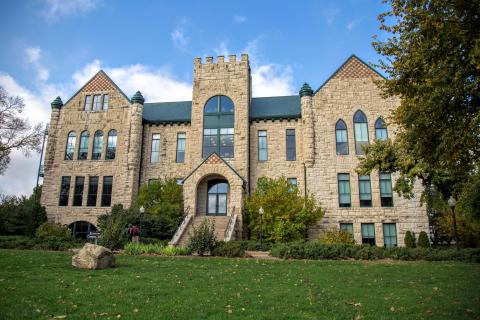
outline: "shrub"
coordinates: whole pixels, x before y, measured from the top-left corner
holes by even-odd
[[[244,244],[240,241],[236,241],[224,242],[222,241],[217,243],[216,247],[212,250],[212,254],[213,256],[234,257],[244,257],[245,255],[245,251]]]
[[[408,231],[407,231],[405,235],[404,242],[405,242],[405,246],[409,248],[415,248],[416,246],[416,241],[414,232]]]
[[[190,250],[187,248],[181,247],[165,246],[157,244],[130,243],[125,246],[124,253],[128,255],[154,254],[159,255],[167,256],[188,255],[190,254]]]
[[[0,249],[18,249],[41,250],[67,250],[71,248],[78,247],[84,244],[80,242],[75,242],[71,240],[60,240],[57,238],[50,237],[42,238],[34,238],[23,236],[0,236]]]
[[[108,248],[113,250],[122,248],[127,241],[127,228],[128,220],[122,205],[118,204],[112,207],[111,214],[103,215],[99,217],[98,221],[98,225],[101,232],[101,239],[100,244]]]
[[[428,248],[430,247],[430,243],[429,238],[426,232],[425,231],[421,231],[419,234],[418,243],[418,247],[424,248]]]
[[[188,246],[191,250],[191,251],[196,253],[202,257],[205,253],[211,252],[215,248],[216,242],[215,230],[213,220],[210,225],[206,219],[197,227],[193,226],[193,231],[190,235],[190,242]]]
[[[57,223],[50,223],[46,222],[39,226],[36,231],[36,237],[42,239],[48,239],[52,241],[54,240],[63,241],[72,241],[73,239],[70,231],[68,228]]]
[[[320,242],[327,244],[355,244],[355,242],[351,233],[346,230],[340,230],[336,228],[333,229],[325,232],[320,236]]]

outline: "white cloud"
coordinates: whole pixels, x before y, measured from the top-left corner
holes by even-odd
[[[220,56],[228,57],[228,56],[230,53],[227,47],[227,41],[222,41],[218,46],[213,49],[215,55]]]
[[[49,76],[49,71],[46,67],[42,65],[41,60],[42,56],[42,52],[40,48],[38,47],[27,47],[24,51],[26,61],[29,66],[32,66],[36,73],[37,80],[41,81],[42,82],[48,80]]]
[[[100,0],[43,0],[44,4],[43,9],[40,13],[48,20],[54,22],[59,19],[71,15],[81,13],[86,13],[93,10],[97,8]]]
[[[322,10],[320,14],[324,20],[328,25],[332,25],[336,19],[340,11],[338,8],[334,8],[332,7],[330,8],[326,8]]]
[[[25,49],[25,53],[26,57],[28,63],[35,63],[39,61],[41,55],[41,51],[39,47],[30,47]]]
[[[254,97],[271,96],[275,96],[290,95],[294,93],[293,76],[292,67],[278,64],[267,64],[258,66],[254,70],[252,67],[252,94]]]
[[[357,18],[359,19],[354,19],[349,22],[346,26],[346,29],[349,31],[347,32],[351,32],[355,26],[363,20],[363,18]]]
[[[186,33],[185,29],[189,21],[186,19],[182,19],[177,23],[177,27],[171,32],[171,37],[174,44],[178,49],[182,51],[186,51],[190,39],[186,34]]]
[[[246,22],[247,18],[245,16],[239,15],[234,15],[234,22],[240,24]]]

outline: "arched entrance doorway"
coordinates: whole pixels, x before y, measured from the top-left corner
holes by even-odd
[[[223,179],[216,179],[208,181],[207,186],[208,184],[207,193],[207,215],[214,216],[223,216],[227,215],[228,197],[228,182]]]
[[[78,221],[71,223],[68,228],[72,231],[72,236],[76,239],[86,239],[88,234],[91,232],[93,232],[97,231],[97,228],[92,224],[88,222],[84,221]]]

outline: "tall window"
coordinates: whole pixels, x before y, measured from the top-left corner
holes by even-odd
[[[72,131],[68,134],[67,141],[65,155],[65,160],[73,160],[74,153],[76,141],[76,133],[73,131]]]
[[[393,198],[392,187],[391,174],[389,173],[384,173],[380,172],[379,176],[380,188],[381,206],[384,207],[392,207],[393,205]]]
[[[205,158],[214,152],[218,153],[221,157],[228,158],[234,158],[234,105],[232,100],[225,96],[214,96],[207,101],[204,108],[204,123],[203,146],[203,157]]]
[[[367,123],[367,119],[365,115],[362,111],[359,110],[355,113],[354,118],[354,126],[355,144],[356,154],[359,155],[363,155],[364,153],[363,149],[362,147],[369,144],[368,129]]]
[[[62,176],[61,181],[61,185],[59,199],[59,206],[68,206],[68,202],[69,196],[70,187],[71,177],[69,176]]]
[[[208,182],[207,205],[207,211],[208,215],[226,215],[227,211],[227,203],[228,187],[228,183],[224,180],[212,180]]]
[[[151,151],[150,163],[158,163],[160,158],[160,134],[152,134]]]
[[[295,129],[287,129],[286,132],[286,158],[288,161],[292,161],[296,160],[296,144],[295,133]]]
[[[339,202],[339,206],[342,207],[351,207],[351,201],[350,180],[350,175],[347,173],[339,173],[338,176],[338,184]]]
[[[99,111],[100,107],[100,95],[94,95],[93,100],[93,111]]]
[[[387,127],[385,122],[381,117],[377,119],[375,123],[375,138],[378,140],[386,140],[388,137]]]
[[[73,199],[73,206],[82,206],[83,195],[84,187],[84,177],[82,176],[77,176],[75,179],[75,185]]]
[[[186,138],[186,134],[184,133],[177,133],[177,138],[176,157],[176,162],[179,163],[184,163],[185,157],[185,150]]]
[[[107,207],[111,205],[112,190],[113,182],[113,177],[111,176],[104,176],[103,179],[102,193],[101,202],[101,206],[103,207]]]
[[[109,96],[110,95],[106,94],[104,95],[103,96],[103,104],[102,108],[104,111],[108,110],[109,100]]]
[[[116,152],[117,138],[117,131],[113,129],[109,131],[108,136],[107,142],[106,159],[109,160],[115,159]]]
[[[384,242],[384,246],[387,248],[396,247],[397,245],[397,239],[396,224],[394,223],[385,223],[383,224]]]
[[[88,131],[84,131],[81,133],[80,140],[78,154],[78,160],[86,160],[88,156],[88,151],[89,137],[89,133]]]
[[[370,176],[368,175],[364,176],[360,175],[359,178],[359,190],[360,206],[363,207],[371,207],[372,205],[372,200],[371,185]]]
[[[92,96],[88,95],[85,97],[85,101],[84,110],[86,111],[90,111],[91,105],[91,97]]]
[[[362,244],[366,244],[375,245],[375,235],[374,224],[372,223],[362,223],[361,226],[362,240]]]
[[[87,206],[96,206],[97,201],[98,185],[98,176],[90,176],[89,178],[89,182],[87,200]]]
[[[336,139],[336,154],[339,155],[348,155],[349,151],[348,146],[348,138],[347,127],[345,123],[341,118],[340,120],[338,120],[335,127]]]
[[[340,230],[344,230],[350,233],[353,239],[354,236],[353,229],[353,223],[340,223]]]
[[[100,160],[103,146],[103,132],[99,130],[95,132],[94,137],[93,146],[92,159],[95,160]]]
[[[267,161],[268,157],[267,144],[267,131],[263,130],[259,130],[261,131],[258,131],[258,160],[261,161]]]

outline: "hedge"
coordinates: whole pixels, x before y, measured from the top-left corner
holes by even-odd
[[[0,236],[0,249],[15,249],[38,250],[47,250],[62,251],[66,251],[71,248],[75,248],[83,246],[84,242],[69,241],[61,240],[55,237],[49,237],[41,238],[21,236]]]

